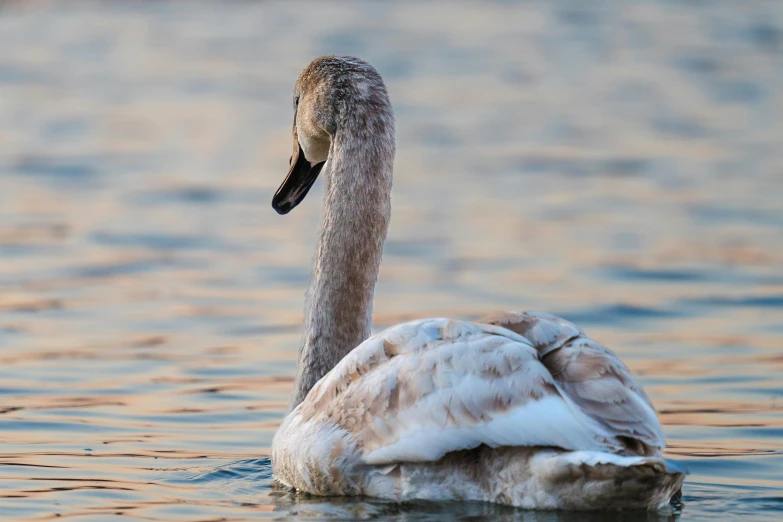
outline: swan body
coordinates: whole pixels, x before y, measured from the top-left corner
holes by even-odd
[[[427,319],[397,325],[363,342],[326,375],[285,419],[273,441],[273,458],[277,480],[298,489],[320,495],[367,495],[400,501],[416,499],[492,501],[530,508],[605,508],[610,498],[616,508],[639,507],[659,509],[667,504],[680,485],[680,473],[668,473],[660,454],[664,444],[663,433],[647,397],[615,354],[583,335],[572,323],[546,314],[508,313],[496,316],[515,324],[517,331],[481,322]],[[626,441],[635,439],[644,448],[642,457],[634,454]]]
[[[662,509],[682,486],[683,473],[669,467],[660,454],[665,446],[663,431],[648,397],[614,353],[589,338],[571,322],[544,313],[499,312],[472,322],[435,318],[402,323],[368,339],[373,290],[389,218],[389,197],[394,149],[393,118],[383,82],[371,66],[353,57],[324,57],[315,60],[299,77],[295,90],[294,152],[289,173],[272,203],[277,211],[285,214],[300,202],[322,168],[327,174],[326,207],[305,314],[305,333],[299,353],[299,372],[292,409],[273,438],[272,453],[274,476],[283,484],[315,495],[366,495],[397,501],[418,499],[486,501],[539,509]]]

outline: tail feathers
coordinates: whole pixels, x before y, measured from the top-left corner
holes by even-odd
[[[658,457],[625,457],[607,453],[587,451],[570,452],[543,452],[532,459],[531,467],[541,482],[546,485],[546,489],[559,497],[559,504],[569,509],[665,509],[679,492],[686,473],[675,464]]]

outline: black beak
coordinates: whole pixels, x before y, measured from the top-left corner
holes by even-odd
[[[283,215],[288,213],[302,201],[316,180],[325,162],[312,165],[305,159],[304,152],[299,144],[295,123],[293,132],[294,146],[293,154],[290,160],[290,167],[287,175],[273,197],[272,206],[277,213]]]

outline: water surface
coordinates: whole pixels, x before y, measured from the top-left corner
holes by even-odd
[[[240,520],[262,518],[504,519],[529,521],[717,519],[779,520],[783,506],[783,11],[781,2],[626,2],[605,0],[584,8],[570,2],[371,2],[13,2],[0,4],[0,517],[11,520],[109,520]],[[431,316],[476,317],[496,309],[543,309],[576,321],[593,337],[616,350],[639,377],[659,411],[670,444],[666,455],[690,469],[681,515],[535,513],[478,504],[392,504],[353,499],[326,500],[295,496],[272,486],[268,457],[273,433],[284,414],[292,384],[304,293],[321,209],[319,183],[305,203],[284,219],[273,212],[270,199],[288,166],[292,82],[311,58],[324,53],[354,53],[374,63],[386,79],[397,113],[398,141],[392,223],[376,295],[375,323],[379,329],[405,319]]]

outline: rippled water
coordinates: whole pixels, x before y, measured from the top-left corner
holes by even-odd
[[[398,115],[398,148],[391,228],[376,296],[377,328],[410,318],[432,316],[476,317],[494,309],[540,309],[563,315],[618,352],[642,381],[659,411],[670,443],[667,455],[688,468],[681,519],[780,519],[783,502],[783,6],[780,2],[594,2],[589,10],[575,3],[101,2],[13,2],[0,4],[0,516],[7,519],[104,520],[117,513],[134,520],[199,520],[314,517],[411,519],[608,520],[667,519],[645,514],[540,514],[478,504],[392,504],[352,499],[327,500],[293,496],[271,485],[268,447],[289,399],[305,289],[320,211],[320,184],[303,205],[284,219],[270,209],[271,195],[288,167],[292,81],[313,56],[330,53],[355,53],[373,62],[385,77]]]

